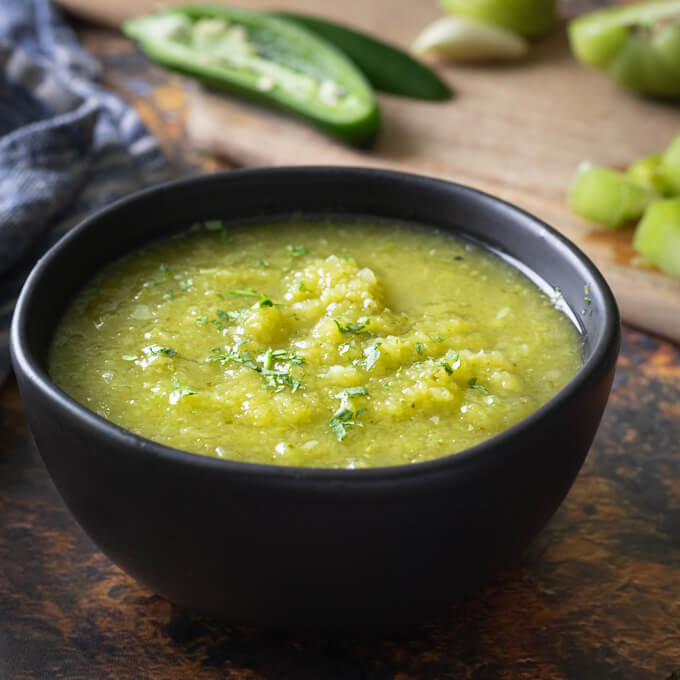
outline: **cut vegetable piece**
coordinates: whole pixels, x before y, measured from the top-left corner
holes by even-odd
[[[680,134],[678,134],[663,154],[661,159],[660,172],[668,192],[673,195],[680,195]]]
[[[360,69],[375,89],[388,93],[411,98],[429,100],[448,100],[452,95],[451,89],[436,73],[402,50],[347,27],[305,15],[277,12],[276,16],[295,22],[326,40],[345,53]]]
[[[440,0],[440,4],[444,11],[459,16],[493,24],[526,37],[534,38],[546,33],[554,27],[557,19],[555,0]]]
[[[586,163],[583,163],[579,168],[570,188],[568,200],[570,209],[576,214],[597,224],[609,228],[617,228],[641,216],[651,201],[658,197],[658,193],[649,187],[635,181],[625,174]]]
[[[672,97],[680,97],[680,0],[669,0],[665,2],[642,3],[602,10],[581,16],[570,23],[568,31],[572,49],[576,57],[585,64],[607,71],[612,78],[621,85],[644,94]]]
[[[647,186],[662,195],[668,194],[668,187],[661,168],[662,154],[658,153],[643,158],[633,164],[628,168],[627,173],[630,178],[639,183]]]
[[[371,87],[349,59],[327,42],[294,23],[266,14],[220,5],[196,5],[170,10],[127,21],[123,26],[124,33],[137,41],[150,58],[166,66],[193,76],[211,85],[293,112],[347,143],[362,146],[369,144],[375,139],[379,128],[379,111]]]
[[[520,36],[493,25],[458,17],[449,16],[440,18],[425,28],[414,42],[413,49],[415,53],[435,53],[455,61],[476,61],[519,58],[525,54],[528,48],[527,42]]]
[[[673,277],[680,278],[680,198],[655,201],[647,209],[636,230],[633,243],[634,247],[650,262]]]

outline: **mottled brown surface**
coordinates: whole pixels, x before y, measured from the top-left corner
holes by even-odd
[[[490,679],[665,680],[680,664],[680,351],[675,346],[626,329],[614,391],[598,435],[584,467],[565,503],[521,560],[508,566],[493,582],[439,619],[410,631],[365,637],[267,633],[221,625],[178,609],[138,585],[103,557],[74,523],[51,484],[32,441],[13,381],[0,392],[0,667],[0,678],[272,678],[441,678]]]
[[[520,561],[511,564],[489,584],[437,620],[412,630],[358,637],[320,634],[276,634],[222,625],[178,609],[135,583],[107,560],[75,524],[52,485],[32,441],[13,379],[0,390],[0,678],[30,679],[211,678],[393,679],[534,680],[672,680],[680,679],[680,352],[678,347],[626,329],[614,390],[599,432],[584,467],[565,503]],[[183,174],[198,167],[208,170],[223,167],[218,161],[190,153],[185,140],[183,84],[153,68],[147,67],[116,37],[88,30],[85,40],[105,59],[107,82],[134,101]]]

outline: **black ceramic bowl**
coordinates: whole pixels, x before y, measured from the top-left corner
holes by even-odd
[[[589,448],[609,394],[620,337],[618,310],[609,288],[592,263],[568,241],[542,222],[510,205],[466,187],[419,176],[363,169],[319,167],[265,169],[204,176],[147,190],[115,204],[81,223],[39,261],[26,283],[15,311],[11,340],[14,366],[35,439],[48,469],[65,502],[92,540],[119,566],[169,600],[240,624],[300,625],[345,625],[415,622],[462,596],[504,561],[519,552],[551,517],[569,490]],[[463,452],[426,463],[385,468],[342,470],[278,467],[218,460],[172,449],[124,431],[79,405],[54,385],[46,373],[46,356],[55,328],[67,304],[92,275],[120,255],[199,220],[221,217],[226,220],[294,212],[359,214],[411,220],[474,237],[515,258],[562,293],[581,329],[586,362],[573,380],[545,406],[501,435]],[[585,285],[592,301],[583,315]]]

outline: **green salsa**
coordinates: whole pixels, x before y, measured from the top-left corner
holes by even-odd
[[[217,220],[196,224],[184,233],[153,244],[112,264],[75,298],[58,329],[49,356],[49,371],[55,382],[80,403],[126,429],[169,446],[218,458],[284,465],[349,468],[395,465],[429,460],[473,446],[505,430],[543,405],[572,378],[583,362],[579,332],[556,301],[503,259],[470,241],[404,223],[331,217],[322,219],[299,218],[228,226]]]

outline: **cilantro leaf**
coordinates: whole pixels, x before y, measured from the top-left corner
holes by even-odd
[[[309,249],[303,244],[288,244],[286,247],[287,252],[293,257],[297,257],[305,255],[309,253]]]
[[[485,394],[489,394],[489,390],[485,387],[484,386],[477,383],[477,378],[471,378],[468,382],[468,384],[470,388],[478,390]]]
[[[342,335],[351,334],[357,334],[368,333],[368,331],[364,330],[370,323],[369,319],[363,323],[355,323],[349,322],[344,326],[337,320],[334,319],[334,323],[335,323],[339,331]]]

